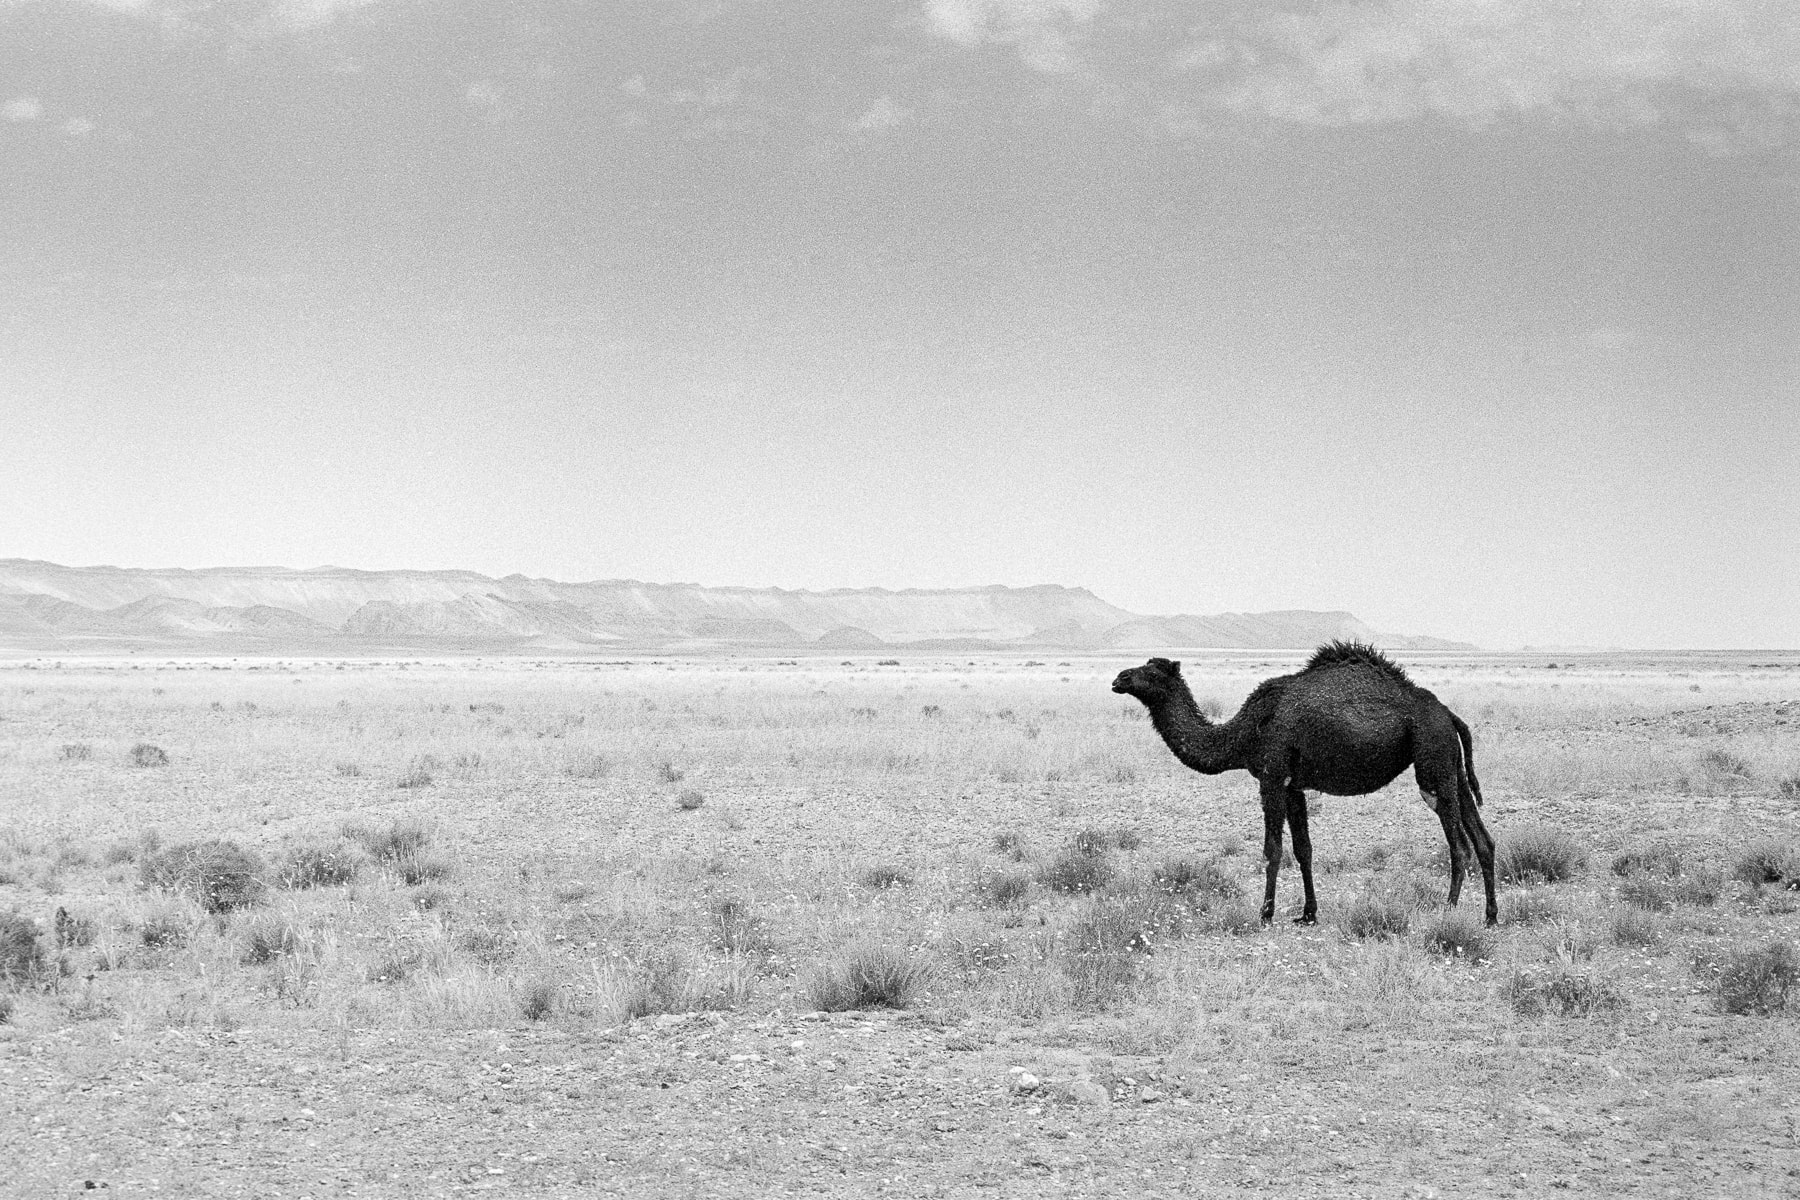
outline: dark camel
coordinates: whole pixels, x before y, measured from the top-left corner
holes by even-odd
[[[1260,783],[1265,831],[1266,886],[1261,914],[1264,923],[1273,919],[1284,820],[1292,830],[1294,853],[1304,884],[1303,925],[1317,920],[1305,791],[1361,796],[1387,786],[1410,764],[1424,801],[1439,816],[1452,858],[1448,904],[1457,905],[1472,848],[1483,875],[1488,925],[1497,923],[1493,839],[1480,817],[1481,793],[1473,768],[1471,735],[1465,723],[1374,647],[1335,641],[1319,649],[1300,672],[1263,681],[1228,722],[1214,726],[1199,710],[1176,662],[1159,657],[1117,675],[1111,690],[1138,698],[1148,709],[1154,726],[1178,760],[1204,775],[1247,769]]]

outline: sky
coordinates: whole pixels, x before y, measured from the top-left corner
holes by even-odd
[[[1072,584],[1144,614],[1345,608],[1379,629],[1515,645],[1800,648],[1800,11],[1784,0],[582,0],[0,0],[0,555],[118,566],[328,565],[801,588]]]

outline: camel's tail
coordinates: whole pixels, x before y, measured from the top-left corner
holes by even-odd
[[[1472,736],[1469,728],[1463,720],[1453,712],[1449,714],[1462,746],[1462,767],[1477,807],[1481,807],[1483,803],[1482,793],[1474,770]]]

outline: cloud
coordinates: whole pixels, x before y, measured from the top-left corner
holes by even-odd
[[[80,117],[71,117],[64,121],[61,127],[63,132],[73,137],[84,137],[94,132],[96,125],[93,121]]]
[[[1012,46],[1025,64],[1041,72],[1065,72],[1077,65],[1070,47],[1071,36],[1091,23],[1101,7],[1100,0],[927,0],[925,12],[928,27],[935,35],[963,46],[998,44]]]
[[[1731,129],[1767,142],[1772,113],[1779,125],[1800,96],[1800,6],[1745,0],[1591,0],[1576,6],[1561,0],[1375,0],[1260,12],[1203,32],[1188,45],[1181,63],[1213,105],[1306,124],[1329,126],[1442,118],[1478,124],[1514,114],[1545,113],[1614,126],[1680,122],[1697,138],[1729,139]]]
[[[0,106],[0,116],[9,122],[20,123],[38,121],[43,115],[43,108],[37,97],[19,96]]]
[[[273,22],[280,27],[289,30],[302,30],[330,24],[343,14],[355,11],[378,1],[376,0],[281,0],[271,15]]]
[[[890,95],[884,94],[876,99],[858,119],[851,123],[851,128],[865,132],[877,132],[895,127],[905,122],[911,115],[910,110],[899,107]]]

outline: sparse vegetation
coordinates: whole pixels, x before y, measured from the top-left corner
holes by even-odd
[[[140,862],[140,877],[144,886],[187,895],[209,913],[221,913],[261,903],[266,890],[261,862],[255,855],[233,842],[214,839],[176,845],[143,858]]]
[[[151,743],[141,742],[134,745],[128,753],[129,760],[133,766],[146,768],[164,766],[169,763],[169,757],[163,749]]]
[[[1717,976],[1715,987],[1720,1006],[1728,1013],[1766,1015],[1785,1010],[1793,985],[1800,976],[1800,959],[1791,943],[1777,939],[1758,947],[1735,947],[1727,954]]]
[[[1151,871],[1151,882],[1156,889],[1167,894],[1195,898],[1214,897],[1231,900],[1242,894],[1242,885],[1215,859],[1200,859],[1184,856],[1173,856],[1162,861]]]
[[[904,867],[891,863],[872,866],[859,873],[858,882],[864,887],[873,890],[885,890],[897,886],[910,885],[913,881],[913,874]]]
[[[39,932],[36,922],[16,910],[0,912],[0,986],[16,988],[39,980],[45,968],[45,956],[39,940]]]
[[[837,1012],[873,1008],[908,1008],[930,982],[934,973],[928,960],[907,950],[882,943],[869,943],[849,947],[831,956],[807,981],[806,994],[818,1011]]]
[[[692,811],[701,807],[705,802],[704,795],[699,791],[691,788],[682,790],[677,797],[677,807],[684,811]]]
[[[1565,1016],[1587,1016],[1618,1011],[1627,1005],[1623,993],[1613,978],[1587,970],[1577,970],[1564,966],[1522,969],[1513,972],[1502,986],[1503,993],[1517,1012],[1528,1017],[1549,1014]]]
[[[1390,897],[1364,894],[1355,899],[1345,911],[1342,918],[1343,928],[1350,937],[1358,939],[1393,939],[1405,937],[1411,925],[1411,915],[1405,907]]]
[[[1536,825],[1506,834],[1499,839],[1496,854],[1496,874],[1501,882],[1512,884],[1546,883],[1553,884],[1569,881],[1585,870],[1586,852],[1568,833],[1550,826]]]
[[[1496,942],[1495,935],[1483,923],[1479,916],[1461,908],[1445,911],[1428,922],[1422,932],[1426,948],[1444,956],[1464,959],[1470,961],[1482,961],[1491,959]]]
[[[1756,844],[1744,850],[1733,863],[1732,878],[1756,886],[1768,884],[1785,885],[1792,883],[1800,884],[1800,858],[1790,844],[1767,841]]]
[[[60,749],[59,757],[66,761],[87,761],[93,758],[93,749],[91,745],[85,742],[63,744]]]
[[[298,889],[342,886],[353,882],[359,871],[361,863],[356,853],[347,843],[296,847],[290,851],[277,874],[277,881],[283,888]]]
[[[1096,891],[1111,881],[1116,874],[1116,867],[1102,848],[1099,853],[1082,849],[1079,844],[1072,844],[1038,870],[1038,881],[1056,893],[1084,894]]]

